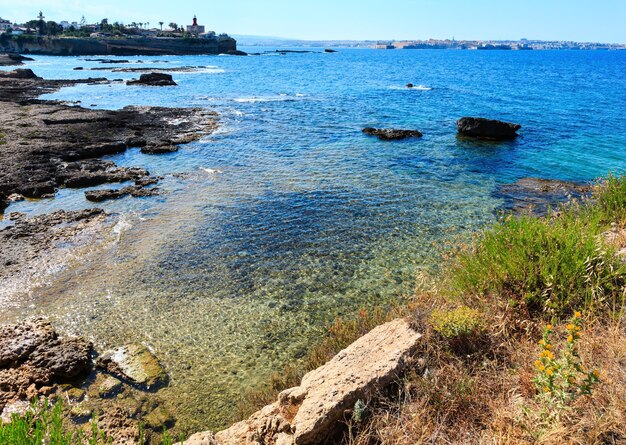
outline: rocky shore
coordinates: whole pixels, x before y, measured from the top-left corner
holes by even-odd
[[[29,219],[19,213],[11,212],[9,207],[12,202],[53,196],[59,188],[82,188],[106,184],[133,183],[118,190],[87,191],[86,196],[87,201],[97,202],[129,195],[136,197],[150,196],[161,192],[156,185],[160,180],[141,167],[121,167],[99,158],[137,147],[147,154],[169,153],[178,150],[179,145],[197,140],[217,127],[217,115],[212,112],[194,108],[182,109],[158,107],[128,107],[118,111],[94,110],[54,101],[44,101],[37,99],[40,95],[78,84],[100,84],[112,82],[104,78],[76,80],[44,80],[29,69],[17,69],[13,71],[0,71],[0,216],[15,222],[0,232],[0,301],[5,303],[14,291],[27,292],[30,286],[36,284],[35,276],[46,275],[46,270],[58,269],[67,254],[66,249],[83,235],[82,244],[94,242],[108,217],[103,210],[95,209],[73,212],[62,211]],[[21,57],[6,57],[9,63],[21,63]]]

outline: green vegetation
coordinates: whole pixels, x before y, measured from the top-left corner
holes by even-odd
[[[622,299],[622,289],[625,283],[626,267],[616,255],[613,246],[602,243],[601,234],[609,229],[611,223],[620,223],[624,217],[626,198],[626,178],[610,176],[604,184],[598,187],[593,200],[565,205],[557,212],[546,218],[537,218],[532,216],[506,217],[496,224],[492,230],[486,231],[473,247],[461,253],[451,273],[451,281],[456,292],[466,296],[509,299],[514,303],[525,306],[531,314],[552,314],[562,317],[579,308],[591,309],[600,305],[614,304]]]
[[[85,428],[79,429],[75,426],[68,426],[64,421],[63,403],[60,399],[53,405],[47,399],[39,403],[35,401],[31,404],[31,408],[22,416],[13,413],[10,423],[4,424],[0,423],[0,444],[5,445],[107,445],[114,443],[113,439],[98,427],[94,417]],[[164,430],[160,445],[172,445],[174,441],[170,435]],[[140,428],[138,444],[147,443],[144,431]]]
[[[6,143],[5,139],[5,135],[4,133],[0,131],[0,145],[5,145]]]

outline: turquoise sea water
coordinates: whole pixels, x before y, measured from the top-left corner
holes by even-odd
[[[153,347],[171,374],[171,385],[160,393],[179,416],[179,428],[192,430],[222,426],[232,413],[234,399],[242,388],[252,387],[283,364],[302,356],[325,322],[358,307],[396,299],[411,292],[421,271],[436,268],[438,251],[446,241],[491,223],[502,203],[495,193],[499,186],[527,176],[584,181],[626,168],[626,52],[402,51],[346,50],[328,55],[317,50],[312,54],[267,55],[255,57],[139,57],[144,63],[118,66],[210,66],[198,72],[172,74],[180,86],[169,88],[128,87],[123,84],[76,86],[45,97],[80,102],[86,107],[115,109],[128,105],[207,107],[220,113],[219,131],[170,155],[147,156],[134,149],[110,158],[120,165],[142,166],[164,177],[160,185],[167,193],[159,197],[113,201],[101,205],[122,218],[120,239],[100,252],[78,259],[46,285],[0,309],[0,322],[43,312],[66,331],[88,335],[99,349],[137,340]],[[500,144],[463,142],[455,137],[455,120],[468,114],[522,123],[520,139]],[[37,57],[28,66],[45,78],[100,77],[125,80],[138,74],[71,70],[75,67],[104,67],[80,58]],[[60,190],[56,199],[13,204],[8,211],[40,212],[88,207],[82,191]],[[359,132],[365,126],[415,128],[425,133],[423,139],[384,143]],[[403,87],[410,82],[421,87],[410,90]]]

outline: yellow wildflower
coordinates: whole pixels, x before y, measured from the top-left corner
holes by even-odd
[[[594,370],[593,373],[594,376],[598,378],[599,378],[599,372],[596,370]]]
[[[575,382],[575,378],[572,376],[570,376],[568,380],[570,384],[574,384]]]
[[[545,370],[545,366],[541,365],[540,364],[538,368],[539,370],[539,371],[543,372]]]
[[[567,339],[568,342],[572,343],[574,339],[575,338],[571,335],[569,335]]]
[[[545,347],[546,350],[550,350],[552,347],[552,345],[550,344],[546,344]]]
[[[549,368],[545,371],[547,376],[549,377],[553,374],[553,370],[550,368]]]
[[[545,343],[545,342],[543,339],[539,341],[539,345],[544,345]]]
[[[550,324],[549,323],[546,327],[547,330],[552,330],[553,326]]]
[[[574,316],[576,317],[574,318],[579,318],[581,317],[581,313],[580,311],[576,311]]]
[[[541,361],[540,360],[536,360],[535,363],[538,368],[541,364]]]
[[[575,329],[575,325],[571,324],[568,324],[567,326],[567,330],[570,331],[574,330]]]
[[[544,391],[546,392],[550,392],[550,388],[546,386],[545,388],[544,386]]]

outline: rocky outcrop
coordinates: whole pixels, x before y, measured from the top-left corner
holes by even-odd
[[[42,93],[51,91],[61,86],[71,85],[73,81],[50,81],[38,79],[10,79],[0,77],[0,127],[2,131],[2,143],[0,147],[0,211],[7,206],[7,196],[17,193],[31,199],[53,194],[58,187],[86,187],[105,183],[135,180],[147,174],[144,169],[120,169],[109,161],[101,161],[93,158],[122,152],[129,148],[140,147],[152,153],[172,152],[176,146],[196,140],[217,127],[214,112],[198,109],[177,109],[154,107],[128,107],[118,111],[93,110],[56,103],[41,102],[33,103],[33,98]],[[22,101],[31,101],[26,106]]]
[[[167,374],[158,360],[148,348],[142,345],[135,344],[131,344],[106,352],[97,360],[96,365],[100,368],[124,380],[150,388],[167,382]]]
[[[400,140],[410,138],[420,138],[423,136],[422,133],[416,130],[387,129],[378,129],[370,127],[367,127],[362,130],[362,132],[368,135],[377,136],[379,139],[387,141],[394,140]]]
[[[31,69],[16,69],[16,70],[5,72],[0,72],[0,77],[4,78],[15,79],[42,79],[36,75]]]
[[[237,423],[228,429],[215,434],[208,432],[196,434],[186,441],[184,445],[242,445],[246,444],[309,445],[328,443],[342,428],[342,423],[350,414],[358,400],[368,401],[376,397],[379,392],[394,382],[412,362],[422,336],[413,329],[407,320],[399,319],[379,326],[338,354],[325,365],[305,375],[300,386],[283,391],[275,403],[267,406],[253,415],[247,420]]]
[[[0,66],[18,66],[23,65],[23,61],[31,61],[34,59],[16,54],[0,54]]]
[[[126,196],[139,197],[146,197],[158,195],[161,192],[159,188],[144,188],[143,186],[130,186],[119,189],[89,190],[85,192],[85,196],[88,201],[96,203],[114,199],[118,199]]]
[[[217,36],[213,38],[151,38],[147,37],[81,38],[29,36],[23,35],[0,41],[0,50],[17,53],[62,56],[94,56],[105,55],[128,56],[153,55],[187,55],[220,54],[236,49],[237,44],[235,39],[227,36]]]
[[[491,120],[483,118],[469,117],[463,117],[457,121],[458,134],[464,136],[492,140],[509,140],[514,139],[518,136],[517,132],[522,125],[495,120]]]
[[[177,85],[173,80],[172,76],[165,73],[160,73],[155,72],[147,74],[142,74],[138,80],[132,80],[126,81],[127,85],[133,85],[156,86],[175,86]]]
[[[230,50],[224,53],[223,54],[235,56],[248,56],[248,53],[238,50]]]
[[[92,345],[88,342],[81,338],[61,338],[48,322],[40,318],[17,324],[0,327],[0,413],[6,404],[21,399],[29,399],[38,395],[49,395],[51,385],[57,382],[72,380],[86,373],[90,369]]]

